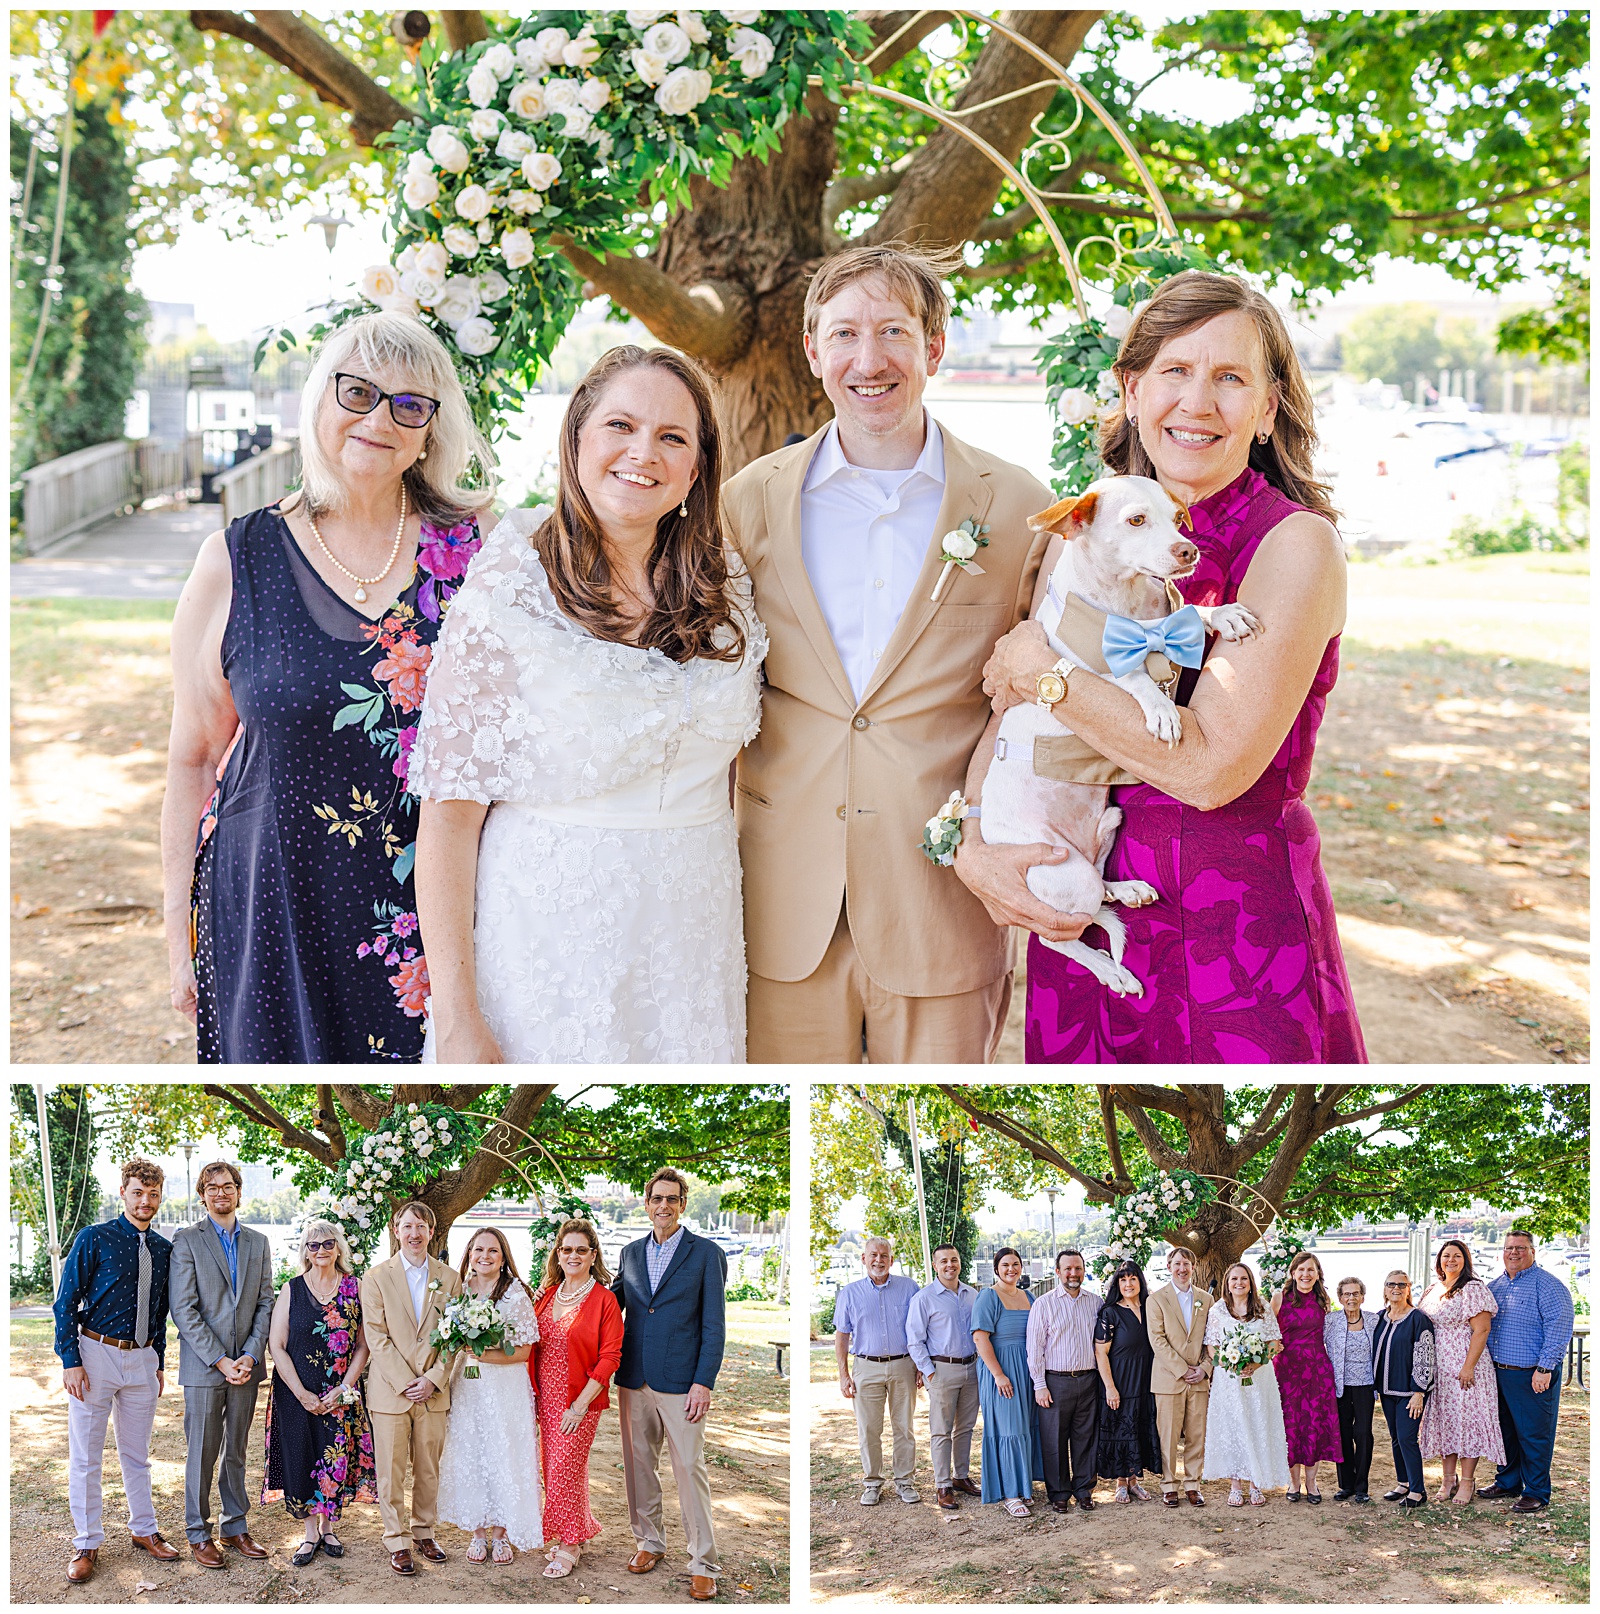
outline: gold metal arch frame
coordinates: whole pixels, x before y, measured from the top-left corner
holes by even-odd
[[[1087,246],[1109,245],[1115,262],[1142,246],[1181,238],[1159,187],[1128,136],[1099,100],[1046,51],[997,19],[977,11],[957,10],[950,14],[965,28],[969,23],[994,31],[1042,65],[1049,77],[972,106],[956,109],[936,106],[931,71],[925,80],[923,101],[869,80],[848,86],[848,93],[873,95],[935,119],[980,151],[1007,177],[1032,208],[1049,237],[1066,272],[1079,319],[1089,318],[1083,292],[1086,277],[1079,259]],[[1139,228],[1134,222],[1112,227],[1112,234],[1089,236],[1070,249],[1049,209],[1049,200],[1068,200],[1070,193],[1043,192],[1027,177],[1030,163],[1048,150],[1059,151],[1063,160],[1053,165],[1052,172],[1065,167],[1069,153],[1066,141],[1079,128],[1085,108],[1096,118],[1131,164],[1150,203],[1156,228],[1151,241],[1129,242],[1123,237]],[[1070,92],[1078,106],[1071,127],[1057,134],[1040,134],[1038,126],[1043,114],[1033,120],[1035,139],[1014,164],[962,121],[982,111],[1049,86],[1052,82]],[[870,70],[873,59],[930,13],[918,10],[864,59],[862,65]]]

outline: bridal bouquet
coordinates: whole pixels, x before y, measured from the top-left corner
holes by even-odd
[[[460,1294],[446,1302],[443,1318],[430,1334],[430,1343],[447,1355],[466,1350],[504,1349],[507,1325],[493,1301],[483,1296]],[[469,1362],[464,1371],[465,1378],[476,1379],[481,1376],[478,1362]]]
[[[1229,1328],[1217,1350],[1215,1359],[1218,1366],[1240,1380],[1242,1386],[1251,1386],[1253,1369],[1262,1365],[1261,1354],[1265,1347],[1259,1334],[1243,1323]]]

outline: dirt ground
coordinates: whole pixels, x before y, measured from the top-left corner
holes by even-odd
[[[1586,646],[1570,620],[1572,598],[1587,598],[1587,577],[1537,571],[1538,557],[1516,556],[1397,577],[1353,567],[1354,613],[1311,787],[1347,960],[1371,1059],[1385,1063],[1579,1063],[1589,1059],[1588,675]],[[12,606],[12,1061],[192,1063],[193,1030],[167,1007],[158,828],[169,714],[166,649],[170,604],[20,600]],[[1020,980],[1000,1061],[1021,1062],[1023,985]],[[1527,597],[1517,610],[1487,603],[1499,595]],[[1587,566],[1587,557],[1543,557],[1544,562]]]
[[[646,1577],[624,1572],[635,1547],[627,1523],[617,1413],[603,1413],[590,1464],[592,1506],[603,1530],[566,1581],[542,1579],[543,1554],[518,1555],[510,1567],[473,1566],[464,1557],[470,1534],[442,1524],[437,1537],[450,1562],[436,1567],[417,1560],[419,1573],[407,1580],[389,1570],[376,1504],[352,1504],[341,1523],[346,1555],[336,1562],[320,1554],[302,1570],[288,1562],[303,1529],[277,1506],[250,1509],[249,1530],[271,1557],[249,1562],[229,1552],[226,1572],[203,1570],[187,1555],[183,1525],[182,1393],[171,1374],[159,1409],[152,1446],[156,1513],[164,1535],[186,1555],[179,1563],[158,1564],[129,1545],[120,1472],[108,1437],[104,1480],[107,1539],[95,1578],[83,1588],[68,1585],[64,1571],[72,1556],[72,1527],[66,1501],[67,1448],[66,1407],[48,1321],[11,1322],[10,1438],[11,1442],[10,1594],[12,1603],[335,1603],[420,1605],[486,1603],[646,1604],[690,1601],[686,1551],[669,1465],[662,1463],[668,1558]],[[789,1384],[775,1378],[771,1348],[731,1341],[711,1409],[708,1448],[714,1518],[723,1569],[718,1602],[789,1600]],[[249,1495],[260,1494],[266,1393],[262,1394],[250,1446]]]
[[[945,1603],[1587,1603],[1589,1595],[1589,1396],[1571,1387],[1563,1392],[1551,1508],[1527,1519],[1513,1518],[1504,1504],[1428,1508],[1407,1514],[1379,1501],[1364,1507],[1332,1503],[1332,1465],[1323,1465],[1319,1484],[1329,1499],[1319,1507],[1291,1506],[1278,1491],[1263,1508],[1229,1509],[1226,1484],[1207,1483],[1205,1509],[1168,1510],[1157,1502],[1116,1506],[1109,1486],[1099,1486],[1093,1513],[1056,1515],[1044,1507],[1041,1485],[1030,1520],[1012,1520],[1000,1507],[963,1496],[961,1512],[946,1514],[934,1505],[924,1398],[919,1396],[917,1419],[919,1506],[900,1504],[889,1489],[877,1509],[861,1508],[854,1416],[838,1392],[832,1341],[813,1351],[811,1587],[814,1602]],[[1394,1483],[1387,1438],[1380,1421],[1370,1488],[1377,1498]],[[1428,1464],[1431,1496],[1441,1483],[1439,1463]],[[981,1422],[973,1450],[973,1479],[978,1479]]]

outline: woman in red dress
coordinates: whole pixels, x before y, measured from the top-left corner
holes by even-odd
[[[607,1384],[621,1362],[623,1320],[600,1249],[597,1232],[588,1220],[576,1217],[563,1223],[557,1234],[534,1305],[541,1333],[528,1367],[535,1389],[542,1459],[545,1530],[551,1558],[543,1573],[549,1578],[565,1578],[577,1565],[582,1545],[601,1531],[589,1505],[588,1460],[601,1412],[609,1403]]]

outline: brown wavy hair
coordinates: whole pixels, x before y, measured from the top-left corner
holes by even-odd
[[[1474,1271],[1471,1251],[1463,1240],[1454,1237],[1444,1240],[1436,1254],[1435,1271],[1440,1282],[1445,1285],[1444,1294],[1447,1298],[1463,1289],[1467,1283],[1474,1281]],[[1442,1267],[1442,1255],[1445,1249],[1453,1246],[1459,1250],[1463,1260],[1462,1270],[1454,1281],[1446,1280]]]
[[[468,1278],[473,1247],[479,1238],[485,1235],[492,1236],[499,1245],[502,1261],[502,1267],[491,1296],[492,1301],[497,1303],[514,1283],[520,1284],[532,1300],[532,1294],[518,1270],[506,1236],[501,1230],[493,1227],[485,1227],[474,1230],[464,1250],[458,1270],[464,1288]]]
[[[1217,1296],[1231,1319],[1237,1317],[1232,1311],[1231,1297],[1228,1288],[1228,1282],[1234,1270],[1243,1270],[1250,1282],[1243,1321],[1264,1318],[1266,1311],[1257,1286],[1256,1277],[1252,1269],[1243,1262],[1234,1262],[1223,1274]]]
[[[594,1257],[590,1272],[600,1286],[609,1286],[611,1278],[604,1259],[597,1233],[592,1223],[587,1218],[568,1218],[558,1229],[547,1256],[540,1293],[555,1287],[564,1279],[559,1263],[558,1253],[566,1236],[573,1231],[581,1234],[589,1245]]]
[[[1296,1253],[1289,1264],[1280,1296],[1280,1303],[1299,1291],[1293,1274],[1296,1268],[1307,1261],[1313,1263],[1317,1273],[1316,1280],[1310,1292],[1325,1313],[1336,1309],[1335,1302],[1330,1299],[1325,1283],[1325,1276],[1320,1259],[1312,1252],[1303,1250]]]
[[[709,377],[694,360],[670,348],[648,349],[626,344],[606,352],[575,387],[559,437],[559,490],[556,508],[531,538],[562,612],[600,638],[659,650],[679,664],[694,659],[739,662],[745,654],[745,634],[728,600],[728,565],[720,517],[721,455],[720,436]],[[578,439],[605,389],[615,378],[640,367],[665,370],[683,383],[694,401],[698,418],[698,474],[686,497],[687,517],[672,509],[659,520],[649,566],[654,603],[634,637],[611,592],[612,575],[600,524],[578,478]]]
[[[1100,427],[1100,456],[1113,473],[1160,479],[1126,413],[1127,382],[1148,372],[1164,344],[1228,312],[1245,312],[1255,322],[1269,384],[1277,389],[1279,408],[1267,443],[1252,441],[1248,464],[1293,501],[1334,522],[1338,518],[1326,485],[1315,478],[1313,463],[1317,441],[1312,397],[1283,318],[1269,300],[1240,277],[1188,269],[1163,282],[1138,312],[1112,366],[1123,386],[1124,399]]]

